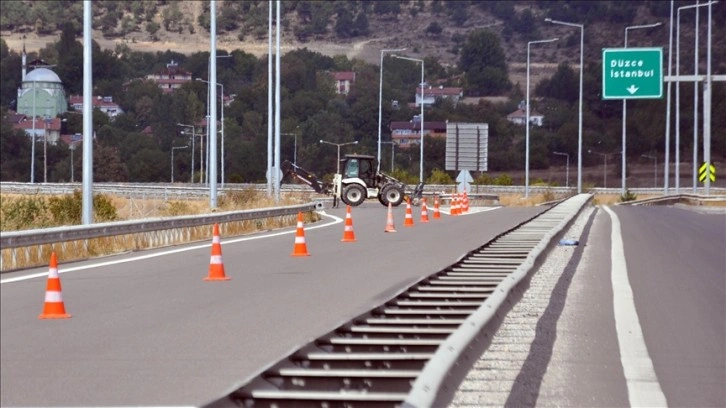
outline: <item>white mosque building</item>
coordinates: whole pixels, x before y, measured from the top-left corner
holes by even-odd
[[[47,65],[35,64],[36,68],[27,73],[26,54],[23,49],[22,60],[22,82],[21,86],[18,90],[17,107],[17,112],[30,117],[38,116],[44,118],[53,118],[60,114],[65,113],[68,109],[68,104],[62,82],[56,73],[49,69]]]

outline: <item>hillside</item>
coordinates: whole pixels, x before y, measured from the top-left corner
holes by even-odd
[[[435,57],[442,66],[455,68],[458,61],[458,50],[470,32],[481,29],[491,30],[500,36],[510,70],[510,81],[524,85],[527,42],[536,39],[561,37],[556,44],[533,46],[531,50],[532,81],[552,74],[558,63],[565,60],[577,66],[579,50],[579,30],[544,22],[545,17],[564,18],[574,13],[586,26],[586,60],[599,60],[601,48],[622,46],[623,28],[628,25],[649,23],[660,20],[665,23],[670,10],[657,2],[633,1],[627,3],[606,1],[592,2],[540,2],[532,1],[486,2],[417,0],[374,2],[346,1],[313,2],[307,1],[283,1],[281,46],[284,52],[302,47],[328,56],[343,55],[378,65],[381,49],[406,48],[406,54],[416,58]],[[103,48],[114,49],[122,43],[133,50],[152,52],[169,50],[188,54],[209,49],[209,32],[202,24],[208,24],[208,2],[187,0],[179,1],[120,1],[94,1],[94,38]],[[58,3],[71,3],[64,13],[78,14],[83,8],[79,1],[15,1],[5,2],[1,36],[11,50],[20,51],[24,45],[28,51],[37,51],[59,38],[58,22],[51,20]],[[217,2],[218,22],[218,48],[229,51],[239,49],[259,57],[267,54],[267,1],[234,2],[221,0]],[[667,30],[665,26],[631,35],[631,46],[668,46]],[[366,17],[367,30],[352,33],[340,26],[344,17]],[[726,29],[717,23],[714,27],[714,54],[723,56],[726,42],[721,40]],[[693,36],[692,25],[683,26],[681,41],[690,43]],[[714,20],[724,16],[724,6],[714,7]],[[683,47],[682,54],[689,55],[693,47]],[[725,64],[726,58],[714,58],[715,63]],[[707,34],[702,16],[703,37]],[[42,12],[45,6],[52,12]],[[13,12],[21,17],[13,19]],[[21,7],[31,5],[26,11]]]

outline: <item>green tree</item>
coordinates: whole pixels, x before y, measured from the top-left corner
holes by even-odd
[[[459,68],[465,73],[468,89],[472,94],[489,95],[496,95],[508,90],[512,86],[509,81],[505,56],[498,37],[490,31],[480,30],[471,33],[461,50]]]

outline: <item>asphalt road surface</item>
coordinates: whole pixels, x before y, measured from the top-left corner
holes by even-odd
[[[506,316],[492,339],[492,344],[475,363],[458,389],[451,406],[458,408],[555,406],[562,407],[726,407],[726,211],[703,211],[697,207],[640,207],[616,206],[585,209],[564,237],[580,241],[578,246],[555,246],[533,275],[527,291]]]
[[[304,229],[310,257],[291,257],[294,240],[294,228],[237,239],[222,236],[223,259],[228,282],[205,282],[210,262],[210,242],[118,256],[86,262],[59,265],[65,308],[73,317],[65,320],[38,320],[44,297],[47,268],[3,275],[0,296],[0,405],[5,406],[98,406],[199,405],[221,396],[236,384],[266,367],[305,343],[381,303],[418,280],[454,262],[461,255],[544,210],[540,208],[504,208],[419,223],[419,208],[414,209],[415,227],[403,227],[404,205],[393,211],[397,233],[384,233],[387,210],[375,202],[352,209],[356,242],[342,244],[344,208],[327,210],[334,215]],[[27,280],[21,276],[40,275]]]

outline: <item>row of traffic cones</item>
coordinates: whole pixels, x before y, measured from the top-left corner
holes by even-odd
[[[66,319],[72,316],[65,311],[65,307],[62,297],[61,284],[58,269],[57,255],[54,251],[51,255],[43,310],[39,317],[41,319]],[[214,224],[208,276],[203,280],[208,281],[224,281],[232,279],[226,276],[222,256],[219,224]],[[303,214],[299,212],[297,218],[295,241],[292,256],[309,256],[304,231]],[[347,206],[342,242],[356,242],[353,226],[351,207]],[[385,232],[396,232],[392,212],[392,207],[389,202]],[[407,200],[407,205],[404,226],[409,227],[414,225],[410,200]],[[422,203],[421,218],[422,223],[429,222],[425,198]],[[440,218],[439,204],[438,197],[434,197],[433,219]]]

